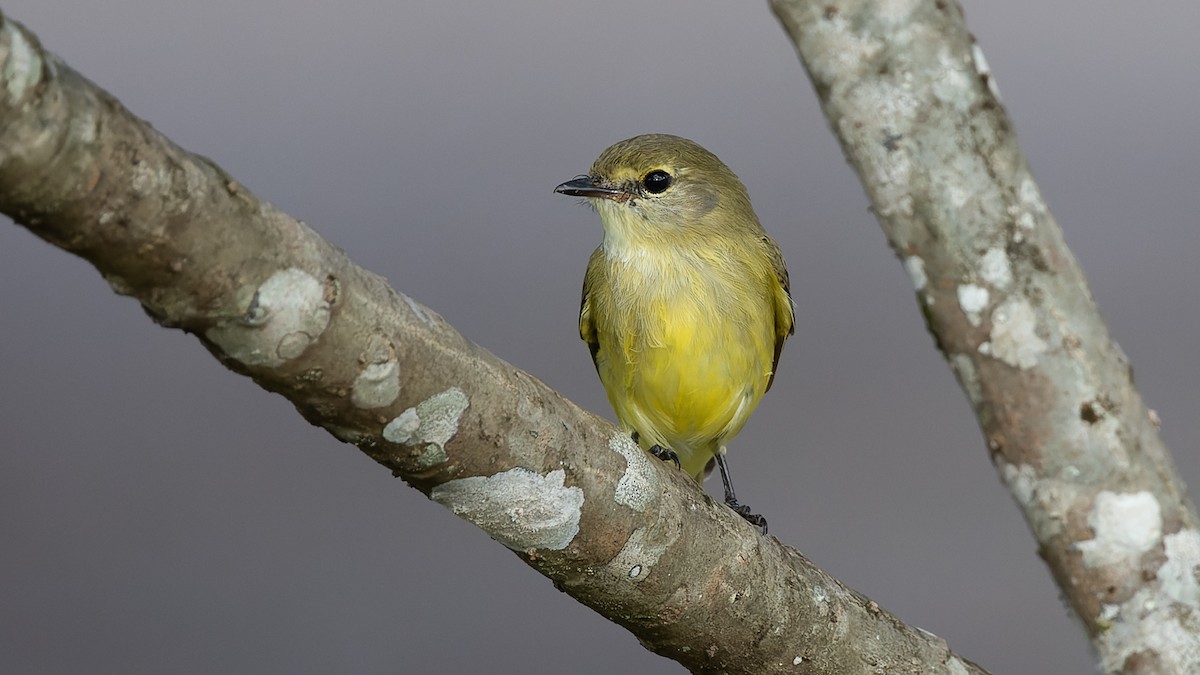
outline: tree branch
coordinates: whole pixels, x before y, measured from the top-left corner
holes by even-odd
[[[183,151],[51,54],[23,27],[0,16],[0,210],[40,237],[91,262],[117,292],[136,298],[157,323],[193,333],[223,364],[289,399],[306,419],[354,445],[421,491],[482,528],[567,593],[633,632],[649,648],[697,672],[770,673],[984,672],[956,656],[937,637],[904,624],[712,500],[681,472],[651,459],[611,425],[577,408],[538,381],[464,339],[433,312],[387,286],[382,278],[362,269],[300,222],[259,200],[210,161]]]
[[[1135,390],[1130,365],[1102,322],[1085,281],[1018,148],[1014,130],[999,100],[997,85],[956,4],[945,0],[824,2],[772,0],[774,10],[798,49],[834,132],[859,175],[890,244],[912,276],[930,330],[976,411],[991,457],[1034,532],[1040,552],[1095,645],[1107,673],[1200,673],[1200,633],[1193,618],[1200,605],[1200,540],[1196,515],[1158,434],[1157,423]]]

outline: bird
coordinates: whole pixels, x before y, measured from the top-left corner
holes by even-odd
[[[692,140],[668,134],[646,134],[620,141],[602,152],[587,172],[557,186],[556,193],[584,198],[600,214],[604,239],[590,256],[584,279],[579,316],[579,334],[589,347],[597,373],[621,427],[640,445],[661,459],[671,460],[700,484],[717,466],[721,473],[725,502],[743,518],[767,532],[766,519],[737,500],[725,456],[727,442],[737,435],[772,384],[785,340],[794,333],[795,313],[787,268],[781,250],[760,224],[743,183],[719,158]]]

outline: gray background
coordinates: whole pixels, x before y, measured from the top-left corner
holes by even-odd
[[[601,229],[595,214],[551,188],[585,169],[607,144],[638,133],[663,130],[694,138],[721,156],[749,185],[758,213],[787,255],[800,319],[772,391],[730,451],[741,495],[771,520],[772,532],[830,572],[997,673],[1090,673],[1087,642],[1062,605],[1018,512],[997,479],[965,401],[923,327],[908,278],[889,250],[823,119],[793,49],[763,2],[661,1],[466,3],[96,0],[8,0],[2,8],[34,29],[46,45],[183,146],[213,158],[253,191],[307,222],[365,266],[438,311],[463,333],[588,408],[610,414],[576,325],[579,283]],[[285,401],[222,369],[191,337],[154,327],[134,302],[114,295],[88,265],[7,224],[0,229],[0,671],[16,673],[135,672],[678,673],[679,666],[643,650],[631,636],[559,593],[498,544],[296,415]],[[1197,28],[1200,6],[1192,2],[1105,3],[970,2],[965,5],[1035,172],[1153,409],[1186,479],[1197,479],[1197,250]]]

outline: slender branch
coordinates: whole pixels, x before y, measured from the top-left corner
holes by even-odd
[[[635,633],[645,646],[701,673],[983,673],[935,636],[904,624],[710,499],[685,475],[649,457],[608,423],[575,407],[540,382],[464,339],[433,312],[387,286],[383,279],[361,268],[299,221],[260,201],[210,161],[182,150],[47,51],[20,24],[0,18],[0,210],[38,236],[91,262],[117,292],[136,298],[158,324],[190,332],[227,367],[288,398],[306,419],[359,448],[407,482],[480,527],[572,596]]]
[[[1107,673],[1200,673],[1200,632],[1194,618],[1200,606],[1200,540],[1196,515],[1158,433],[1157,423],[1135,390],[1130,365],[1102,322],[1081,272],[1027,167],[981,51],[966,28],[960,6],[948,0],[814,2],[803,0],[773,0],[773,7],[808,70],[830,125],[858,174],[891,245],[912,276],[929,328],[975,409],[993,462],[1025,515],[1053,575],[1096,646]]]

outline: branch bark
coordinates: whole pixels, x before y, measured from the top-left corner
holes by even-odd
[[[192,333],[223,365],[288,398],[307,420],[357,447],[413,486],[482,528],[567,593],[633,632],[646,647],[700,673],[984,673],[981,669],[953,654],[942,640],[895,618],[706,496],[689,478],[645,454],[610,424],[579,409],[538,381],[466,340],[433,312],[393,289],[293,218],[259,200],[210,161],[177,147],[50,53],[24,27],[0,16],[0,210],[38,236],[91,262],[117,292],[136,298],[158,324]]]
[[[1019,150],[1012,126],[1000,102],[996,82],[965,24],[960,5],[947,0],[814,2],[802,0],[771,0],[810,75],[830,125],[859,176],[889,242],[913,278],[919,304],[934,337],[975,410],[993,463],[1024,513],[1047,564],[1098,651],[1104,671],[1112,673],[1200,673],[1200,631],[1195,618],[1200,605],[1200,540],[1196,515],[1158,433],[1157,422],[1136,391],[1130,365],[1102,321],[1084,279]]]

